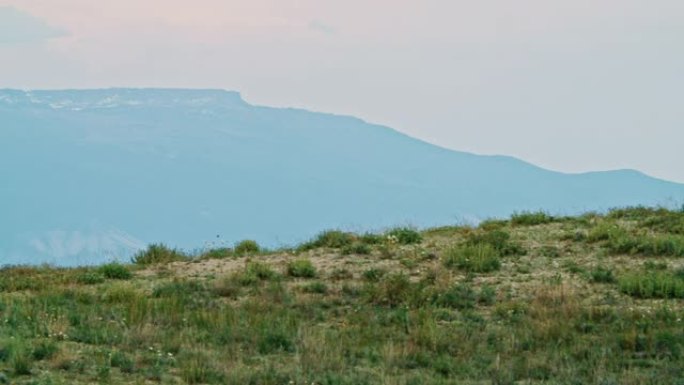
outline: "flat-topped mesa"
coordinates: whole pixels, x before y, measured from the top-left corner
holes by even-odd
[[[248,105],[238,92],[215,89],[156,89],[113,88],[109,89],[75,90],[18,90],[8,89],[0,90],[0,105],[42,107],[77,110],[88,109],[101,109],[123,107],[162,107],[203,107],[207,106],[229,108],[243,107]]]

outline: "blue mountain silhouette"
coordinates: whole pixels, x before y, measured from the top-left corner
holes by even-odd
[[[97,90],[33,91],[0,90],[0,265],[45,262],[66,265],[97,263],[114,258],[126,259],[136,250],[154,241],[189,249],[253,238],[269,246],[295,244],[325,229],[377,230],[394,225],[432,226],[508,215],[516,211],[543,209],[552,213],[568,214],[628,205],[671,205],[684,200],[684,185],[658,180],[632,170],[575,174],[552,172],[511,157],[477,155],[445,149],[411,138],[392,129],[349,117],[305,111],[254,106],[244,102],[238,93],[216,90],[151,89],[107,89]]]

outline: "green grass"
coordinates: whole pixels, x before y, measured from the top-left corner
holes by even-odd
[[[550,223],[555,221],[556,219],[552,216],[543,211],[531,212],[524,211],[523,212],[516,213],[511,216],[511,224],[519,226],[532,226],[546,224]]]
[[[619,279],[619,287],[622,292],[637,298],[684,298],[684,278],[667,273],[657,272],[650,272],[648,273],[633,273],[624,276]]]
[[[253,240],[244,240],[237,243],[234,248],[234,253],[240,256],[259,253],[261,250],[261,248],[257,242]]]
[[[412,228],[406,227],[398,227],[400,228],[395,228],[387,232],[386,235],[389,240],[404,245],[417,244],[422,242],[422,235],[416,230]]]
[[[253,247],[186,253],[159,246],[143,251],[134,264],[110,264],[97,267],[68,268],[15,266],[0,269],[0,383],[21,384],[287,384],[681,384],[684,367],[684,260],[678,251],[680,213],[663,209],[631,208],[573,218],[545,219],[536,214],[484,223],[476,228],[452,226],[420,232],[412,228],[401,236],[326,232],[299,250],[264,252]]]
[[[499,270],[501,266],[501,257],[498,251],[493,247],[487,244],[479,244],[475,245],[464,245],[454,246],[446,250],[443,260],[446,267],[451,268],[457,268],[467,272],[480,273],[488,273],[494,271]]]
[[[598,266],[590,272],[591,281],[595,283],[615,283],[617,279],[616,278],[612,269],[607,268],[603,266]]]
[[[151,244],[147,249],[136,254],[132,259],[133,263],[141,265],[147,265],[165,263],[177,261],[183,261],[188,259],[188,256],[184,253],[178,250],[170,248],[162,244]]]
[[[289,263],[287,267],[287,271],[288,275],[292,277],[303,278],[313,278],[317,276],[317,272],[314,266],[310,260],[306,259],[299,259],[293,261]]]
[[[128,267],[118,263],[110,263],[100,267],[97,272],[103,277],[109,279],[125,280],[129,279],[133,276]],[[96,277],[91,274],[89,283],[98,283]],[[79,277],[82,278],[83,276]]]

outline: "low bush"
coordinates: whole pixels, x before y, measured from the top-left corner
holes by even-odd
[[[133,263],[141,265],[147,265],[165,263],[177,261],[184,261],[189,259],[189,257],[181,251],[167,247],[163,244],[151,244],[147,249],[136,254],[132,259]]]
[[[352,243],[354,244],[343,247],[341,251],[341,255],[348,255],[352,254],[365,255],[371,254],[372,248],[367,244],[359,242]]]
[[[378,281],[385,275],[386,271],[382,269],[376,268],[372,268],[365,271],[364,271],[362,275],[365,280],[371,282],[376,282]]]
[[[591,282],[598,283],[616,283],[616,278],[613,272],[613,270],[602,266],[596,266],[590,273],[590,278]]]
[[[499,251],[487,244],[480,244],[478,245],[466,245],[454,246],[447,250],[443,258],[444,265],[449,268],[457,268],[468,272],[479,273],[486,273],[499,270],[501,266]]]
[[[299,250],[308,250],[323,247],[339,249],[352,244],[356,238],[354,234],[337,230],[328,230],[321,233],[312,240],[305,243],[299,246]]]
[[[605,222],[597,225],[591,228],[586,238],[587,242],[594,243],[623,237],[628,236],[627,232],[621,227],[617,224],[609,222]]]
[[[129,269],[125,266],[121,264],[117,263],[110,263],[100,267],[98,270],[99,274],[108,279],[112,279],[125,280],[132,278],[132,274]]]
[[[380,282],[376,285],[370,284],[366,286],[365,292],[367,297],[370,302],[380,305],[386,305],[391,307],[395,307],[410,302],[415,293],[415,287],[410,281],[408,276],[402,273],[396,273],[387,276]]]
[[[269,280],[277,277],[278,274],[268,265],[263,263],[257,262],[251,262],[246,265],[245,272],[255,276],[261,280]]]
[[[433,299],[433,303],[438,306],[463,310],[474,308],[478,298],[477,295],[471,286],[462,283],[453,286],[446,290],[445,292],[436,294]]]
[[[257,242],[253,240],[244,240],[237,243],[234,248],[234,254],[241,256],[259,253],[261,249]]]
[[[31,353],[32,358],[37,361],[45,360],[51,358],[58,352],[59,348],[54,341],[41,341],[35,345]]]
[[[422,242],[422,237],[420,233],[414,229],[409,227],[399,227],[391,230],[386,233],[387,238],[392,241],[396,242],[403,245],[416,244]]]
[[[288,275],[292,277],[303,278],[312,278],[316,277],[317,273],[315,268],[311,261],[307,259],[299,259],[290,262],[287,267],[287,271]]]
[[[202,253],[201,258],[204,259],[222,259],[229,258],[235,256],[234,250],[226,247],[218,248],[208,250]]]
[[[326,294],[328,290],[328,288],[326,284],[322,282],[318,281],[314,282],[307,285],[302,288],[304,292],[308,293],[321,294]]]
[[[520,244],[510,241],[511,237],[509,233],[503,230],[491,230],[491,231],[471,233],[466,239],[466,244],[473,246],[482,245],[488,245],[494,248],[502,255],[524,255],[525,251]]]

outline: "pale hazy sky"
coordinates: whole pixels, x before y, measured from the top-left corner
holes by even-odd
[[[680,0],[153,0],[0,0],[0,88],[85,88],[119,86],[221,88],[240,91],[249,103],[299,107],[320,111],[355,115],[446,147],[480,153],[513,155],[551,169],[569,172],[633,167],[655,176],[684,182],[684,1]]]

